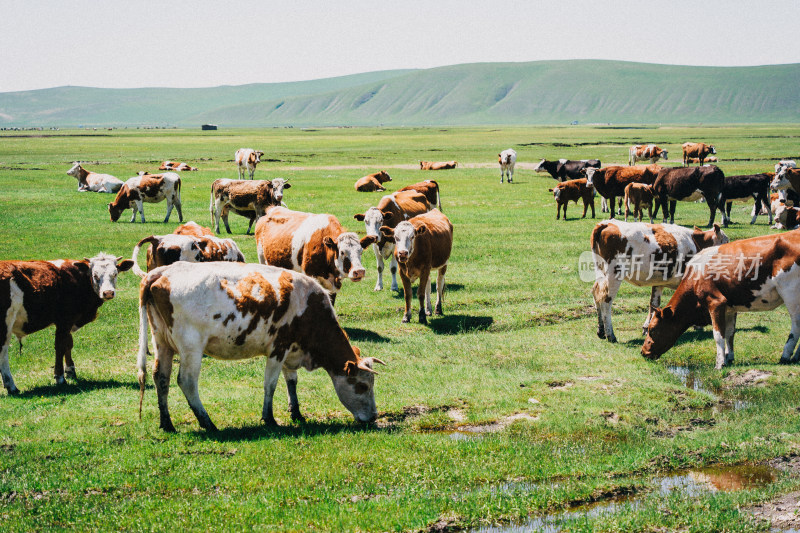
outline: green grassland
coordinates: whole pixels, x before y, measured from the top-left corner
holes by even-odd
[[[651,492],[648,476],[687,467],[758,462],[795,452],[800,444],[798,368],[776,365],[790,325],[786,310],[740,315],[735,366],[714,371],[714,345],[709,330],[689,332],[659,362],[640,357],[641,327],[650,292],[624,284],[614,305],[618,345],[598,340],[590,285],[578,279],[578,260],[598,219],[581,220],[573,203],[568,221],[556,221],[551,178],[522,167],[543,158],[600,158],[604,163],[625,162],[629,144],[652,141],[669,148],[674,165],[682,142],[692,140],[715,143],[726,175],[766,171],[781,157],[798,157],[799,126],[756,125],[633,129],[569,127],[421,128],[126,132],[61,131],[51,136],[0,136],[0,259],[82,258],[104,251],[127,257],[140,237],[172,232],[179,222],[162,223],[165,204],[145,204],[147,223],[110,222],[106,207],[112,196],[77,192],[76,180],[64,174],[74,160],[88,161],[85,167],[125,179],[166,159],[186,161],[201,170],[182,174],[184,218],[209,226],[209,190],[213,179],[236,176],[232,153],[241,146],[265,150],[256,178],[289,177],[293,186],[284,199],[292,210],[334,213],[347,228],[364,233],[352,216],[377,203],[381,193],[355,193],[352,183],[365,174],[386,168],[396,188],[428,178],[440,181],[443,209],[455,226],[443,317],[431,317],[428,326],[401,323],[402,293],[374,292],[375,258],[369,249],[364,255],[368,278],[357,284],[346,282],[335,306],[340,322],[363,353],[386,361],[376,378],[377,428],[360,428],[339,401],[324,372],[300,372],[298,392],[306,423],[293,424],[284,408],[276,409],[277,430],[260,426],[264,359],[233,362],[204,359],[200,395],[220,432],[201,431],[177,384],[172,385],[171,408],[177,435],[159,431],[155,391],[149,385],[140,422],[135,363],[138,327],[136,275],[120,275],[118,297],[102,306],[98,319],[74,334],[78,380],[58,388],[52,381],[53,329],[39,332],[10,347],[11,367],[21,396],[0,395],[0,530],[144,530],[393,531],[424,530],[439,522],[456,528],[524,521],[568,506],[633,491],[644,494],[641,504],[618,514],[566,523],[565,529],[584,531],[748,531],[768,526],[753,521],[743,507],[800,488],[799,479],[783,474],[770,486],[735,492],[663,497]],[[708,394],[684,387],[668,370],[669,365],[690,365],[710,386],[725,386],[732,377],[755,368],[772,373],[762,386],[726,388],[725,399],[747,401],[745,409],[727,409]],[[736,205],[728,236],[740,238],[772,233],[764,217],[750,227],[748,206]],[[496,153],[514,146],[520,161],[513,184],[500,184]],[[704,204],[679,204],[675,222],[685,225],[705,224],[709,212]],[[246,220],[231,214],[233,236],[249,261],[256,261],[255,239],[244,235]],[[459,160],[457,170],[425,173],[413,168],[418,160]],[[450,430],[504,421],[502,429],[454,439]],[[277,406],[286,403],[282,379],[276,392]]]

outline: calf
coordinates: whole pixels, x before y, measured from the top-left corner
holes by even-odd
[[[627,185],[624,190],[625,220],[627,222],[631,204],[635,207],[633,213],[634,220],[642,221],[644,207],[648,208],[648,214],[650,219],[650,223],[653,224],[653,213],[652,209],[654,196],[652,186],[647,184],[632,182]]]
[[[361,178],[355,183],[355,190],[359,192],[363,192],[386,191],[382,184],[386,182],[392,181],[390,176],[384,171],[380,171],[380,172],[368,175]]]
[[[8,394],[19,394],[11,374],[9,362],[9,346],[12,334],[20,340],[25,336],[55,324],[55,365],[54,376],[57,384],[65,384],[64,360],[66,359],[66,376],[76,378],[72,352],[73,342],[72,333],[94,320],[101,305],[115,297],[117,273],[129,270],[134,264],[130,261],[101,253],[91,259],[44,261],[0,261],[0,316],[4,317],[0,324],[0,338],[2,345],[0,352],[0,374]]]
[[[644,160],[649,160],[651,164],[655,164],[660,159],[668,160],[668,152],[660,148],[654,144],[648,144],[646,145],[634,145],[629,148],[629,166],[634,165],[637,161]]]
[[[671,348],[683,332],[693,325],[707,325],[710,321],[716,346],[716,369],[734,362],[733,343],[738,312],[765,311],[774,309],[782,304],[786,305],[791,321],[791,330],[780,359],[780,363],[799,362],[800,352],[794,351],[800,336],[800,249],[800,231],[738,240],[702,251],[689,263],[689,269],[667,305],[662,309],[656,309],[641,352],[647,359],[656,359]]]
[[[437,162],[423,161],[419,161],[420,165],[420,170],[436,170],[453,169],[457,168],[457,161]]]
[[[562,182],[572,179],[580,179],[586,176],[581,172],[585,168],[601,168],[601,161],[596,159],[575,161],[577,160],[560,159],[556,161],[549,161],[543,158],[534,168],[534,172],[547,172],[555,179]]]
[[[170,161],[164,161],[159,168],[159,170],[182,171],[196,171],[199,169],[182,162]]]
[[[282,207],[271,207],[264,216],[257,221],[255,232],[259,263],[272,265],[304,273],[316,279],[331,295],[331,302],[335,303],[336,296],[342,285],[342,279],[347,278],[355,282],[363,280],[366,272],[361,262],[362,251],[379,239],[375,236],[367,236],[361,239],[354,233],[345,231],[335,216],[326,214],[314,214],[288,210]]]
[[[650,310],[642,328],[646,330],[653,311],[660,303],[663,287],[676,288],[683,276],[686,264],[699,250],[728,242],[728,237],[716,224],[712,230],[702,231],[697,228],[693,230],[672,224],[629,223],[615,220],[608,220],[596,224],[591,236],[591,246],[594,256],[596,280],[592,290],[598,315],[598,337],[613,343],[617,342],[612,325],[612,303],[623,281],[639,286],[651,287]]]
[[[653,183],[661,167],[657,165],[640,166],[631,167],[617,166],[611,166],[602,168],[586,167],[581,171],[587,178],[587,185],[592,186],[603,197],[609,200],[611,213],[610,217],[615,219],[615,210],[619,208],[619,214],[623,214],[621,207],[625,189],[628,184],[633,182],[649,184]],[[619,198],[619,206],[616,205],[616,198]]]
[[[398,290],[396,277],[397,267],[396,259],[393,254],[394,242],[381,236],[381,227],[386,226],[393,228],[398,224],[415,216],[428,212],[431,208],[430,204],[424,195],[416,191],[403,191],[384,196],[376,207],[371,207],[363,214],[355,214],[354,219],[365,222],[366,235],[378,237],[378,241],[373,246],[377,264],[378,278],[374,290],[378,291],[383,289],[383,281],[384,259],[391,257],[390,269],[392,277],[391,290]]]
[[[405,312],[402,322],[409,322],[411,318],[412,283],[418,278],[419,322],[423,324],[427,323],[426,315],[430,315],[432,311],[430,296],[431,287],[430,270],[437,270],[437,300],[435,311],[436,315],[442,315],[442,301],[445,285],[445,276],[452,247],[453,235],[453,227],[448,218],[435,208],[429,212],[414,217],[407,221],[400,222],[394,229],[384,225],[381,229],[383,237],[394,240],[394,257],[399,265],[405,300]]]
[[[241,148],[236,151],[234,160],[237,166],[239,179],[244,179],[245,171],[248,172],[250,180],[254,179],[254,174],[258,163],[260,163],[260,157],[264,155],[264,151],[258,151],[248,148]]]
[[[303,367],[310,371],[322,367],[329,373],[339,399],[358,422],[373,422],[377,416],[374,397],[374,373],[372,366],[378,359],[361,357],[359,349],[350,345],[346,334],[339,324],[328,295],[318,283],[302,274],[267,265],[236,263],[209,263],[191,264],[180,262],[150,271],[140,284],[139,310],[140,328],[137,364],[140,387],[140,414],[145,385],[148,326],[149,321],[155,347],[154,379],[158,397],[161,429],[175,432],[168,409],[167,398],[174,354],[180,354],[179,384],[201,427],[212,431],[217,430],[199,398],[198,383],[203,355],[229,360],[266,356],[262,421],[269,426],[277,425],[273,413],[273,395],[281,370],[286,378],[292,420],[302,420],[296,390],[298,368]]]
[[[228,215],[231,210],[239,215],[249,218],[249,224],[246,232],[248,236],[256,219],[265,214],[267,208],[274,205],[281,205],[283,196],[283,190],[291,187],[287,180],[277,178],[272,180],[257,180],[253,181],[243,180],[217,179],[212,183],[210,209],[216,234],[220,232],[219,225],[220,218],[222,218],[227,232],[231,233],[228,221]]]
[[[438,183],[433,180],[425,180],[425,181],[406,186],[398,190],[397,192],[410,191],[415,191],[424,195],[432,207],[435,206],[441,211],[440,192]]]
[[[729,221],[733,201],[748,201],[755,198],[755,204],[752,212],[751,225],[755,223],[762,206],[767,212],[769,216],[769,224],[772,224],[772,213],[768,204],[769,192],[769,188],[772,177],[766,173],[761,174],[728,176],[724,178],[722,193],[726,201],[726,207],[725,212]]]
[[[587,186],[587,178],[570,180],[560,183],[554,188],[548,190],[553,193],[555,199],[557,204],[557,221],[560,216],[560,212],[563,206],[564,218],[565,221],[567,217],[567,210],[568,202],[572,201],[576,202],[582,198],[584,207],[582,218],[586,217],[588,207],[591,206],[592,212],[592,218],[595,218],[594,194],[594,190],[591,186]]]
[[[683,154],[683,166],[688,166],[691,159],[696,159],[699,165],[703,165],[706,159],[709,154],[716,154],[716,150],[714,146],[703,143],[697,143],[687,142],[682,144]]]
[[[728,224],[727,215],[724,210],[725,200],[723,192],[725,176],[718,167],[711,165],[701,167],[689,168],[662,168],[653,184],[654,193],[657,201],[656,210],[656,215],[659,207],[663,208],[663,220],[665,224],[669,215],[669,223],[674,223],[674,217],[677,201],[695,201],[704,197],[710,211],[709,228],[713,225],[717,208],[719,208],[723,218],[723,224],[726,228]]]
[[[87,191],[107,193],[116,193],[123,186],[123,182],[114,176],[107,174],[101,174],[85,170],[80,163],[75,162],[72,168],[65,173],[68,175],[74,177],[78,180],[78,191],[82,192]]]
[[[108,209],[112,222],[116,222],[125,210],[132,207],[133,211],[130,223],[135,222],[137,210],[140,214],[141,222],[145,222],[143,203],[156,203],[166,200],[167,210],[164,222],[168,222],[173,206],[177,209],[180,221],[182,222],[181,185],[181,178],[175,173],[168,172],[163,174],[149,174],[145,173],[128,179],[119,191],[114,201],[108,204]]]
[[[131,260],[134,261],[133,272],[142,278],[145,274],[138,265],[137,258],[142,245],[150,244],[147,250],[147,271],[179,261],[185,261],[195,263],[217,261],[244,262],[245,258],[235,242],[231,239],[221,239],[212,235],[205,235],[198,237],[190,235],[172,234],[161,236],[151,235],[140,240],[133,249]]]
[[[517,156],[516,151],[512,149],[507,149],[498,154],[498,160],[501,172],[501,184],[506,175],[508,179],[508,183],[512,183],[515,164]]]

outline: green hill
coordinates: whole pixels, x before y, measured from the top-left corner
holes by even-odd
[[[747,67],[695,67],[594,60],[571,60],[522,63],[487,63],[460,65],[422,70],[381,72],[314,81],[200,89],[96,89],[72,87],[0,94],[0,126],[23,124],[50,125],[112,125],[173,124],[190,126],[208,122],[225,126],[336,125],[378,125],[561,124],[576,121],[583,123],[708,123],[800,122],[800,64]]]

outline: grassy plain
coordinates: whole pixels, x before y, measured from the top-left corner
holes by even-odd
[[[686,139],[715,143],[726,175],[765,171],[780,157],[798,157],[799,126],[752,126],[630,129],[594,128],[283,129],[222,131],[70,131],[0,136],[0,259],[84,257],[103,251],[127,257],[141,236],[170,233],[179,221],[163,224],[164,204],[145,206],[148,223],[110,222],[105,206],[111,195],[76,192],[76,181],[64,174],[74,160],[124,179],[168,159],[187,161],[201,171],[182,174],[184,218],[209,225],[209,188],[215,178],[236,177],[232,157],[237,147],[255,147],[266,152],[256,178],[289,177],[293,186],[284,199],[293,210],[334,213],[348,229],[364,232],[352,216],[377,203],[380,193],[355,193],[352,185],[361,175],[386,168],[395,188],[431,177],[441,183],[443,209],[455,226],[455,242],[447,277],[444,316],[431,318],[429,326],[401,323],[402,294],[373,291],[376,276],[371,250],[364,254],[368,279],[345,285],[336,307],[342,325],[362,352],[388,362],[375,381],[380,424],[366,431],[355,424],[323,372],[301,372],[298,393],[307,424],[294,424],[278,409],[279,430],[260,427],[263,359],[236,362],[204,361],[200,387],[204,403],[220,432],[202,432],[176,384],[172,386],[171,407],[178,434],[159,431],[155,391],[146,390],[143,420],[138,420],[134,362],[137,345],[137,277],[120,275],[118,298],[102,306],[98,319],[74,335],[78,380],[58,388],[52,383],[53,328],[11,344],[11,365],[21,396],[0,395],[0,530],[200,530],[349,531],[424,530],[437,523],[459,528],[513,522],[620,493],[651,491],[650,476],[680,468],[762,461],[795,451],[800,443],[798,368],[776,365],[790,325],[786,311],[740,315],[735,366],[716,372],[710,331],[688,333],[657,363],[638,355],[648,292],[625,284],[615,305],[616,346],[598,339],[590,285],[578,279],[578,255],[587,248],[594,220],[580,220],[573,204],[568,221],[556,221],[549,177],[518,167],[513,184],[500,184],[495,154],[513,146],[522,164],[545,158],[599,158],[605,163],[626,162],[628,144],[653,141],[669,148],[673,165]],[[734,492],[644,497],[639,505],[616,514],[565,523],[567,530],[624,531],[747,531],[759,528],[742,507],[800,487],[798,479],[785,475],[767,487]],[[726,409],[708,394],[684,387],[668,370],[669,365],[691,365],[709,386],[725,386],[730,377],[755,368],[772,373],[763,386],[727,388],[726,398],[747,401],[745,409]],[[763,217],[752,227],[742,204],[734,209],[731,239],[772,233]],[[246,220],[231,215],[234,237],[250,262],[256,260],[254,237],[244,235]],[[680,204],[676,222],[690,226],[708,221],[705,204]],[[453,429],[496,422],[527,414],[497,430],[453,438]],[[458,170],[425,173],[413,168],[418,160],[460,160]],[[275,398],[285,401],[282,379]]]

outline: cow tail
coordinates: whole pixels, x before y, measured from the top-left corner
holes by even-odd
[[[438,182],[433,181],[436,185],[436,199],[438,207],[439,210],[442,211],[440,196],[440,190]]]
[[[146,381],[146,359],[148,347],[148,329],[147,302],[150,298],[149,283],[144,279],[140,287],[139,308],[140,331],[139,332],[139,349],[137,357],[138,382],[140,386],[139,418],[141,421],[143,400]]]
[[[133,249],[131,258],[133,262],[132,272],[141,278],[143,278],[146,273],[139,267],[137,259],[140,249],[142,245],[148,243],[156,247],[158,241],[157,237],[152,235],[142,239],[137,243]]]

